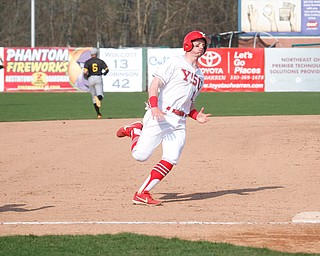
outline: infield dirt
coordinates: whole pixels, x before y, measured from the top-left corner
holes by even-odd
[[[31,234],[37,235],[58,234],[110,234],[127,232],[168,237],[177,237],[190,240],[202,240],[268,248],[281,251],[294,252],[320,253],[320,224],[291,223],[292,217],[301,212],[320,212],[320,116],[265,116],[261,117],[213,117],[208,124],[202,125],[188,119],[186,145],[179,162],[169,174],[152,192],[155,198],[164,200],[163,206],[156,207],[134,206],[131,201],[134,193],[145,179],[152,168],[161,158],[161,148],[146,162],[141,163],[134,160],[130,154],[130,138],[119,139],[114,135],[119,127],[137,119],[103,119],[99,120],[22,122],[0,123],[1,144],[0,151],[0,179],[1,183],[0,206],[0,235]],[[24,222],[51,222],[43,225],[28,225]],[[88,224],[89,221],[101,221],[105,224]]]

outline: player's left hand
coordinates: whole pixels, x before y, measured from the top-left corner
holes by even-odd
[[[109,69],[108,68],[104,70],[103,75],[105,76],[109,73]]]
[[[204,111],[204,107],[202,107],[200,111],[199,111],[196,119],[199,123],[203,124],[209,121],[210,119],[208,118],[212,115],[210,114],[205,114]]]

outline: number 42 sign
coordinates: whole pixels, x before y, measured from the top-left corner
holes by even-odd
[[[103,76],[104,90],[106,92],[139,92],[143,91],[143,84],[142,79],[143,71],[142,48],[125,48],[121,49],[109,48],[100,48],[100,58],[105,61],[109,68],[109,73],[105,76]]]

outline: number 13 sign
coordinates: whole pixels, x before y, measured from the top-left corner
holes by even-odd
[[[126,48],[122,49],[108,48],[101,48],[99,57],[105,61],[109,68],[109,73],[105,76],[103,76],[104,90],[106,92],[139,92],[143,91],[143,67],[142,52],[142,48]]]

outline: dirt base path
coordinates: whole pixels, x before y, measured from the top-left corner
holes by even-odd
[[[130,140],[126,138],[120,139],[116,138],[115,133],[119,126],[132,122],[132,119],[105,120],[0,123],[1,144],[0,149],[0,179],[1,183],[0,198],[0,235],[29,234],[41,235],[48,234],[99,234],[127,232],[195,240],[204,240],[267,248],[283,251],[320,253],[320,224],[292,223],[292,218],[297,214],[303,212],[320,212],[319,186],[320,182],[320,116],[275,116],[271,117],[215,117],[205,126],[188,119],[187,142],[179,163],[165,179],[152,191],[155,198],[165,200],[163,206],[156,207],[134,206],[131,202],[134,193],[145,179],[153,166],[161,157],[161,147],[146,163],[135,162],[130,153]]]

